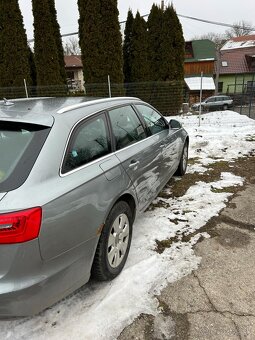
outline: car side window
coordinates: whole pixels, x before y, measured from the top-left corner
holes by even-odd
[[[109,115],[112,127],[116,145],[116,150],[118,150],[125,147],[135,143],[146,138],[146,134],[142,124],[137,115],[131,106],[123,106],[125,107],[120,107],[109,111]]]
[[[97,159],[110,153],[110,145],[108,133],[105,116],[101,115],[82,124],[76,129],[68,147],[66,156],[65,157],[62,169],[62,173],[66,173],[72,170],[82,166],[92,161]]]
[[[205,101],[208,103],[216,102],[215,101],[216,99],[215,98],[211,98]]]
[[[167,124],[162,116],[156,111],[151,107],[144,105],[140,104],[136,104],[138,105],[135,105],[137,109],[143,117],[147,126],[151,133],[151,134],[155,134],[169,128],[168,124]]]

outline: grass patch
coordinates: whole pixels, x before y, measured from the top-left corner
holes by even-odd
[[[214,230],[216,223],[215,225],[215,220],[213,217],[205,226],[199,229],[192,233],[188,234],[186,232],[180,233],[177,235],[171,238],[165,239],[167,240],[155,240],[156,244],[155,251],[160,254],[162,254],[166,248],[170,248],[174,243],[180,242],[187,243],[195,236],[200,233],[207,233],[212,237],[214,237],[219,236],[218,232]],[[204,238],[201,236],[198,242],[201,242]]]
[[[211,191],[214,193],[232,193],[236,190],[236,186],[229,186],[231,187],[217,188],[211,187]]]
[[[198,157],[193,157],[195,158],[191,158],[188,160],[188,164],[190,165],[194,165],[198,163],[199,163],[200,158]]]
[[[245,158],[240,158],[231,162],[221,161],[211,164],[210,165],[210,169],[206,172],[202,174],[186,174],[182,179],[177,181],[173,178],[169,181],[167,185],[169,189],[168,192],[168,198],[174,198],[183,196],[190,187],[200,181],[208,183],[220,180],[222,172],[230,172],[245,179],[244,186],[232,186],[224,188],[214,188],[212,185],[212,192],[219,193],[231,193],[235,195],[240,191],[244,189],[246,183],[255,184],[255,159],[254,154]],[[155,251],[161,254],[166,248],[170,248],[175,242],[189,242],[191,238],[200,233],[207,232],[212,237],[220,236],[215,229],[215,227],[220,221],[220,216],[216,216],[209,220],[206,225],[192,233],[187,234],[187,232],[179,233],[174,237],[163,240],[155,240],[156,244]],[[169,221],[174,223],[183,222],[183,220],[177,218]],[[228,205],[234,208],[234,204],[230,202]],[[190,212],[188,210],[184,213]],[[203,239],[202,237],[199,242]]]
[[[155,203],[150,204],[150,206],[145,210],[148,211],[152,211],[158,208],[164,208],[166,209],[170,207],[170,205],[166,202],[162,200],[159,200]]]
[[[197,173],[187,174],[180,179],[182,180],[176,180],[173,176],[167,184],[165,188],[160,192],[158,196],[165,199],[172,198],[177,198],[183,196],[191,186],[196,184],[199,181],[207,183],[218,181],[221,179],[221,172],[229,172],[235,175],[243,177],[249,180],[253,176],[254,178],[255,160],[255,156],[249,156],[251,157],[241,158],[230,162],[224,161],[220,161],[213,163],[208,166],[209,168],[206,172],[202,173]],[[238,187],[233,187],[221,189],[219,192],[235,192],[241,189],[237,186]]]

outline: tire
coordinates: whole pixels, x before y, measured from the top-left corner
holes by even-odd
[[[101,281],[112,280],[121,272],[125,264],[129,251],[131,242],[132,234],[133,215],[130,207],[125,201],[119,201],[114,205],[107,218],[97,246],[91,272],[92,277]]]
[[[175,173],[176,176],[182,176],[186,173],[188,158],[188,142],[186,141],[184,145],[182,153],[178,167]]]
[[[223,108],[224,111],[228,109],[228,105],[226,103],[225,105],[224,103]]]
[[[205,106],[202,106],[201,111],[202,112],[204,113],[209,112],[209,107]]]

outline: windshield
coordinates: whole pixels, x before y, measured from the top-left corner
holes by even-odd
[[[15,189],[23,183],[29,174],[43,144],[48,134],[49,128],[36,125],[19,123],[7,122],[0,121],[0,192],[3,192]]]

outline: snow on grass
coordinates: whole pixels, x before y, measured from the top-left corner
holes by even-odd
[[[252,151],[254,152],[255,146],[252,142],[255,136],[255,121],[244,115],[231,111],[224,111],[220,112],[213,112],[201,115],[200,126],[199,125],[199,115],[178,117],[178,120],[181,121],[184,127],[189,132],[191,143],[191,147],[189,151],[189,157],[194,158],[199,158],[199,163],[189,167],[191,172],[202,172],[204,171],[203,167],[220,160],[220,159],[228,161],[247,155]]]
[[[0,322],[0,338],[13,340],[18,339],[94,339],[115,339],[124,327],[131,323],[140,313],[149,313],[155,315],[159,313],[157,300],[155,296],[169,283],[179,279],[198,267],[201,259],[194,254],[193,247],[201,236],[210,237],[207,233],[200,234],[199,230],[212,217],[218,214],[231,194],[221,189],[243,184],[243,179],[227,172],[221,174],[221,178],[210,183],[198,182],[189,188],[183,196],[178,198],[159,198],[165,202],[165,208],[157,208],[138,215],[134,227],[132,244],[128,260],[122,273],[113,282],[101,283],[90,282],[72,295],[39,315],[31,318],[22,318],[14,320]],[[197,116],[179,117],[190,136],[190,156],[196,160],[189,165],[188,172],[204,172],[207,166],[220,160],[230,161],[236,158],[244,156],[254,151],[255,145],[253,138],[255,129],[255,122],[245,116],[229,111],[208,113],[202,116],[200,128]],[[163,240],[189,233],[199,232],[187,242],[181,242],[181,238],[160,254],[155,251],[156,245],[155,240]]]

